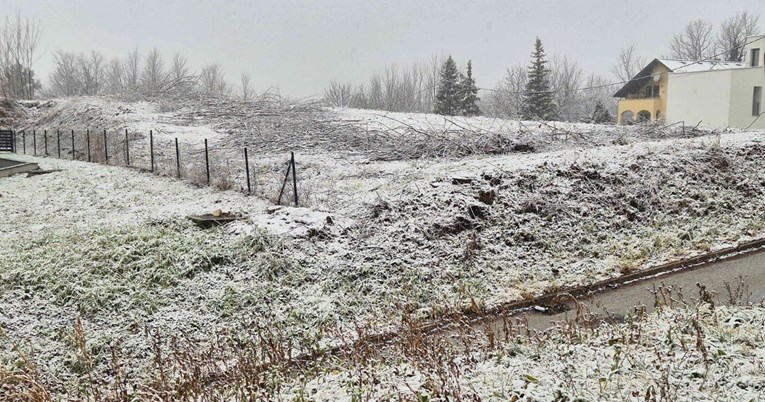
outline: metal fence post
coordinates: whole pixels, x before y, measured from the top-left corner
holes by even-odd
[[[44,137],[45,155],[46,157],[49,156],[48,149],[47,133],[47,129],[45,130],[44,131]]]
[[[294,201],[295,207],[297,207],[299,203],[298,202],[297,183],[296,178],[296,169],[294,152],[291,152],[291,161],[292,173],[293,183]]]
[[[72,128],[71,132],[71,136],[72,154],[72,160],[76,159],[75,158],[75,142],[74,135],[74,131]]]
[[[153,134],[153,130],[150,130],[150,170],[153,174],[154,172],[154,149]]]
[[[25,131],[23,130],[21,131],[22,135],[22,144],[23,154],[26,154],[26,146]]]
[[[36,156],[37,156],[36,143],[36,130],[33,130],[33,155]]]
[[[58,158],[61,158],[61,146],[60,135],[60,131],[61,130],[57,129],[57,152]]]
[[[179,146],[177,136],[175,139],[176,156],[177,174],[178,179],[179,178],[181,178],[180,161],[180,157]]]
[[[206,139],[204,140],[205,148],[205,154],[206,172],[207,184],[209,187],[210,183],[210,168],[209,161],[208,144],[208,140]]]
[[[86,132],[87,151],[87,154],[88,162],[91,162],[91,150],[90,137],[89,128]]]
[[[103,132],[104,143],[105,161],[107,165],[109,160],[108,155],[108,148],[107,135],[107,131],[105,128]]]
[[[284,190],[286,186],[287,181],[289,178],[292,167],[292,160],[291,160],[289,161],[288,162],[288,168],[282,184],[277,203],[277,205],[280,205],[281,203],[282,198]]]
[[[126,166],[130,166],[129,151],[129,146],[128,129],[125,129],[125,150]]]
[[[248,156],[248,152],[246,147],[244,148],[245,164],[245,168],[247,179],[247,183],[248,195],[251,194],[251,187],[250,174]]]

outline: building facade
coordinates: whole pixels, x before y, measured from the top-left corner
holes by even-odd
[[[765,85],[765,35],[748,37],[744,50],[744,62],[689,61],[666,59],[655,59],[613,95],[621,99],[618,104],[617,123],[622,124],[649,121],[663,121],[667,123],[684,122],[689,125],[700,125],[709,128],[724,128],[728,127],[765,129],[765,121],[762,92]]]

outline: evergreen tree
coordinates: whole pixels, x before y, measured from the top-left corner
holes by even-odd
[[[5,68],[0,77],[0,86],[5,86],[0,89],[0,93],[19,99],[33,99],[36,91],[40,90],[42,86],[39,80],[34,77],[34,71],[21,65],[20,62]]]
[[[450,55],[442,67],[440,73],[440,80],[436,96],[436,100],[434,109],[434,113],[444,115],[454,116],[460,112],[460,104],[459,97],[460,93],[459,74],[456,64]]]
[[[608,110],[599,99],[595,104],[593,112],[591,116],[591,122],[598,124],[608,123],[612,123],[614,120],[611,114]]]
[[[475,79],[472,76],[472,62],[468,60],[466,75],[461,77],[460,84],[460,111],[463,116],[477,116],[481,114],[481,112],[477,104],[480,99],[477,95],[478,93],[478,89],[475,83]]]
[[[548,120],[555,120],[557,117],[557,109],[553,99],[553,95],[550,91],[549,72],[545,65],[547,62],[541,40],[537,38],[535,44],[535,49],[532,55],[532,60],[531,64],[528,68],[528,80],[524,91],[522,113],[523,118],[529,120],[535,119]]]

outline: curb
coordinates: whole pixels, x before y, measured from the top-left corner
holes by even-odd
[[[684,259],[673,261],[625,275],[609,279],[602,280],[591,284],[577,286],[546,294],[527,300],[513,301],[499,304],[480,311],[470,310],[463,310],[458,318],[447,318],[427,323],[420,326],[418,330],[431,336],[454,328],[456,324],[474,325],[496,317],[515,314],[530,310],[536,306],[545,306],[554,305],[559,298],[572,296],[577,299],[591,293],[600,293],[615,289],[621,286],[634,284],[657,277],[699,268],[705,264],[712,262],[737,259],[761,251],[765,246],[765,238],[760,238],[730,247]],[[396,330],[357,340],[352,346],[337,347],[328,350],[328,354],[341,354],[344,350],[363,344],[384,344],[400,335],[400,331]]]
[[[661,276],[697,269],[710,262],[735,260],[762,251],[765,247],[765,237],[730,247],[684,259],[670,262],[618,277],[599,281],[588,285],[576,286],[530,299],[503,303],[480,311],[463,309],[459,315],[446,316],[438,320],[432,320],[416,328],[420,333],[430,336],[449,331],[460,325],[476,325],[498,317],[515,314],[530,310],[535,306],[552,305],[561,296],[579,298],[588,294],[611,291],[623,285],[630,285]],[[321,358],[333,356],[341,357],[359,348],[381,347],[400,336],[402,332],[401,327],[390,331],[364,337],[349,344],[336,346],[312,353],[293,357],[287,362],[288,366],[302,366]],[[259,368],[266,368],[272,366],[269,362]]]

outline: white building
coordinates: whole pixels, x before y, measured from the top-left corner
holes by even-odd
[[[748,37],[744,47],[744,62],[700,61],[702,62],[663,59],[655,59],[613,96],[621,98],[618,107],[618,124],[628,124],[635,121],[649,121],[662,120],[668,123],[684,121],[686,125],[695,125],[701,122],[701,126],[712,128],[724,128],[728,127],[765,129],[765,120],[763,104],[763,88],[765,84],[765,35]]]

